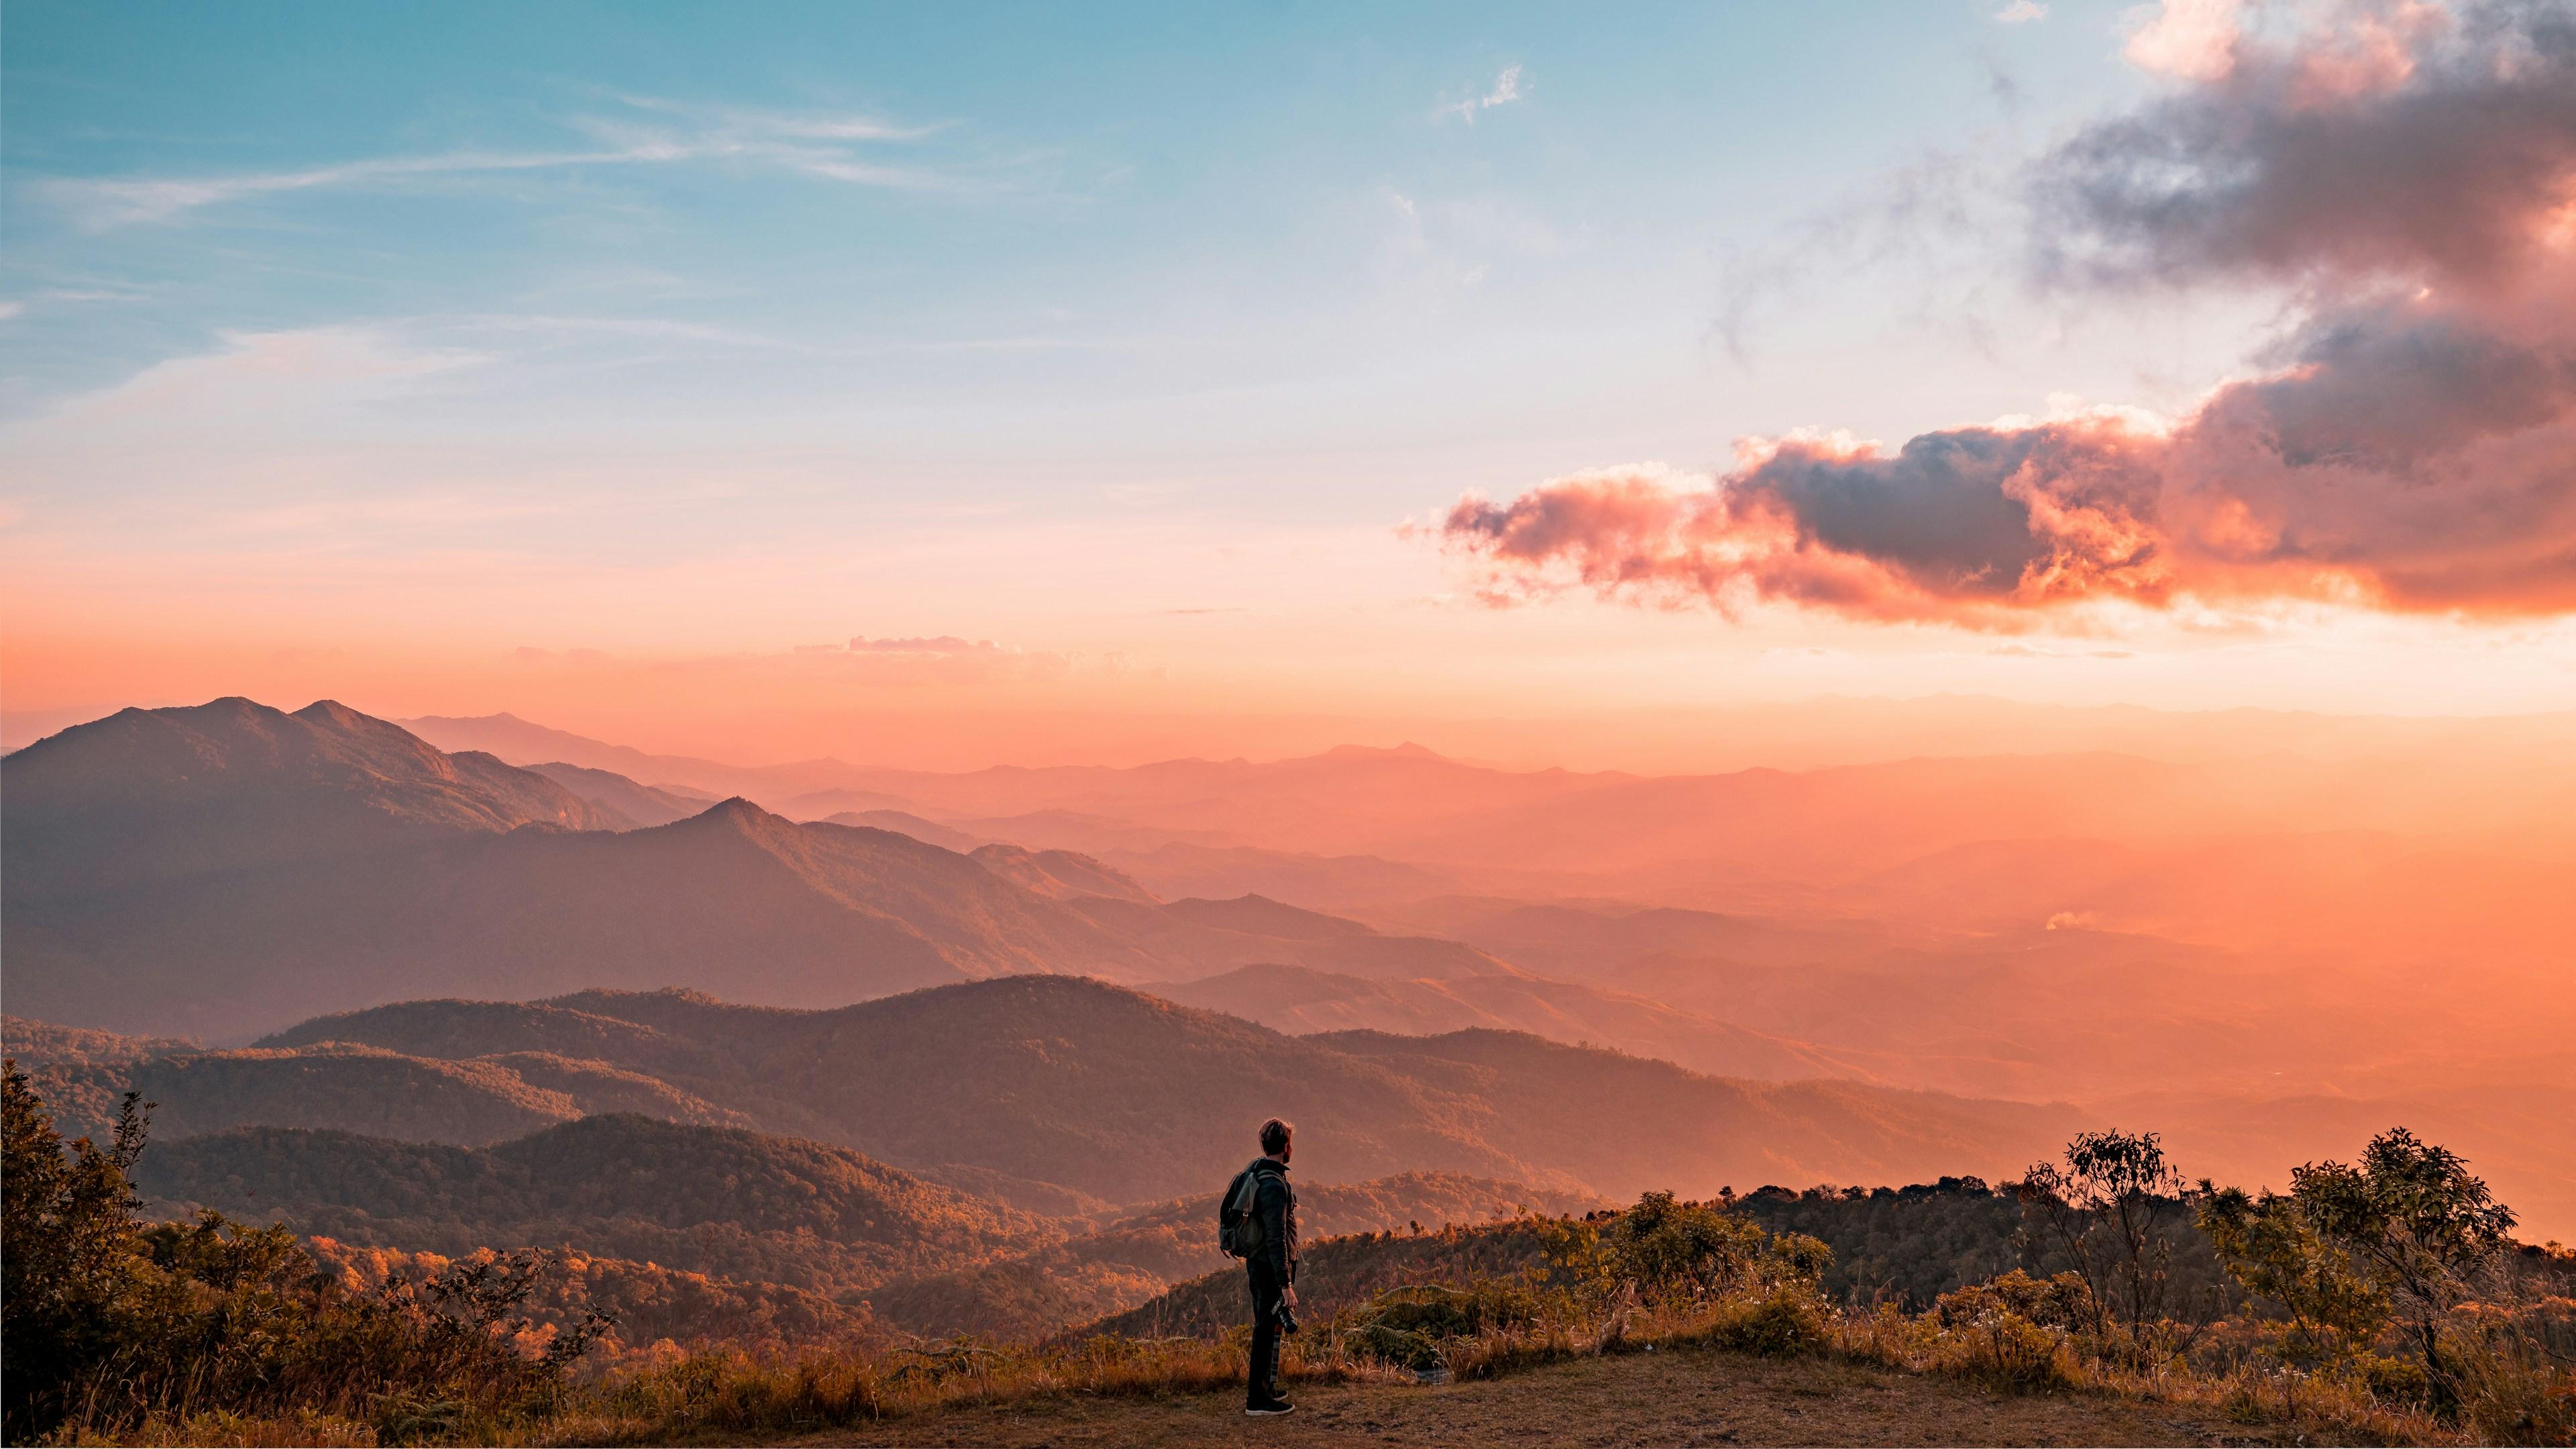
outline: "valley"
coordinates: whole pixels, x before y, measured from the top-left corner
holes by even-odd
[[[1246,1311],[1239,1274],[1215,1248],[1212,1193],[1263,1116],[1295,1119],[1316,1311],[1347,1316],[1403,1285],[1549,1272],[1557,1230],[1666,1190],[1830,1243],[1836,1295],[1895,1294],[1914,1309],[2035,1258],[2008,1185],[2080,1132],[2149,1127],[2189,1171],[2256,1184],[2400,1121],[2461,1148],[2542,1234],[2576,1214],[2564,1127],[2576,1090],[2549,1011],[2513,1013],[2419,966],[2412,938],[2388,931],[2325,984],[2316,939],[2287,948],[2242,925],[2258,894],[2165,883],[2209,838],[2163,835],[2111,794],[2184,790],[2192,767],[2077,755],[1674,783],[1467,767],[1418,749],[1337,751],[1313,760],[937,777],[814,766],[767,773],[647,756],[505,721],[427,721],[456,751],[333,704],[290,713],[231,699],[192,709],[124,712],[7,757],[8,1053],[63,1131],[107,1141],[126,1092],[152,1102],[152,1145],[132,1179],[154,1215],[284,1224],[346,1292],[377,1293],[524,1250],[553,1284],[527,1302],[549,1333],[606,1314],[599,1363],[637,1370],[696,1345],[885,1355],[922,1342],[1214,1338]],[[2360,890],[2393,855],[2365,830],[2348,856],[2251,843],[2225,857],[2275,896]],[[2500,986],[2550,948],[2551,915],[2523,917],[2473,969]],[[1544,850],[1643,797],[1664,813],[1645,838]],[[2073,826],[2131,832],[2126,844],[2033,843],[2011,832]],[[1872,835],[1874,854],[1800,856],[1799,832]],[[2202,1238],[2176,1262],[2199,1294],[2228,1291]],[[2180,890],[2204,914],[2165,933],[2139,924]],[[1701,858],[1731,831],[1761,833],[1777,853]],[[2464,1070],[2444,1047],[2474,1034],[2489,1046]],[[1996,882],[2027,894],[2000,918]]]

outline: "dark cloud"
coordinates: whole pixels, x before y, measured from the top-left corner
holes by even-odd
[[[1572,586],[1671,605],[1781,601],[1867,618],[2018,628],[2065,604],[2108,597],[2156,607],[2180,598],[2307,597],[2409,610],[2526,614],[2576,611],[2576,16],[2567,5],[2369,2],[2307,10],[2307,30],[2269,38],[2263,22],[2196,26],[2156,52],[2191,83],[2139,111],[2083,130],[2037,166],[2035,251],[2049,280],[2098,287],[2267,280],[2296,287],[2301,317],[2257,359],[2264,375],[2226,385],[2169,427],[2110,413],[2029,426],[1946,429],[1916,437],[1893,454],[1799,437],[1771,444],[1725,475],[1696,481],[1657,470],[1604,470],[1553,481],[1502,504],[1466,498],[1446,518],[1445,540],[1484,565],[1485,597],[1508,602]]]
[[[2576,202],[2576,15],[2562,4],[2479,4],[2449,7],[2392,2],[2338,6],[2292,43],[2275,46],[2240,38],[2222,74],[2133,114],[2088,127],[2041,162],[2031,184],[2041,224],[2034,243],[2051,276],[2093,283],[2194,282],[2235,275],[2335,284],[2395,276],[2447,285],[2499,283],[2527,268],[2548,245],[2542,218]]]

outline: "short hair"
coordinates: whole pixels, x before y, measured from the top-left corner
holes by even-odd
[[[1259,1144],[1265,1153],[1274,1155],[1287,1147],[1294,1130],[1293,1125],[1281,1119],[1274,1118],[1265,1122],[1259,1130]]]

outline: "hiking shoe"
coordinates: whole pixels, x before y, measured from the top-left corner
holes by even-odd
[[[1267,1400],[1248,1404],[1245,1411],[1248,1416],[1268,1416],[1283,1415],[1293,1411],[1294,1405],[1283,1397],[1274,1397]]]

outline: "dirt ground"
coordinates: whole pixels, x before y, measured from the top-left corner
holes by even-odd
[[[2285,1430],[2233,1424],[2204,1412],[2078,1395],[1998,1398],[1953,1382],[1817,1360],[1769,1361],[1716,1352],[1684,1351],[1577,1360],[1487,1381],[1430,1387],[1376,1385],[1296,1386],[1297,1412],[1279,1419],[1247,1420],[1237,1395],[1195,1395],[1156,1400],[1074,1400],[970,1410],[799,1441],[819,1445],[992,1446],[996,1449],[1257,1446],[1261,1449],[1358,1446],[1478,1446],[1943,1445],[2187,1445],[2297,1443]]]

